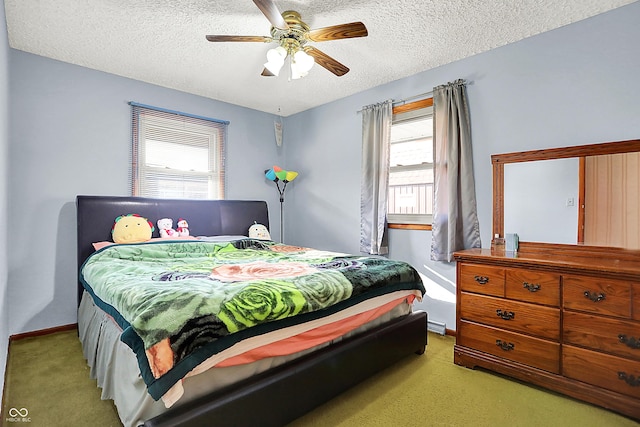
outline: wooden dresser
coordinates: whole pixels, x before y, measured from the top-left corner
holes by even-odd
[[[637,252],[612,249],[546,245],[543,249],[532,245],[515,253],[489,249],[475,249],[456,252],[457,270],[457,337],[454,353],[454,363],[470,368],[482,367],[583,400],[640,420],[640,259]]]

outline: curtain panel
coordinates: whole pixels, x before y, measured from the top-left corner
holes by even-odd
[[[362,155],[361,188],[361,226],[360,251],[367,254],[378,255],[388,254],[388,247],[387,224],[386,220],[389,172],[389,158],[392,118],[392,101],[385,102],[364,107],[362,111]]]
[[[433,92],[434,108],[434,207],[432,229],[431,260],[453,262],[453,252],[464,249],[481,247],[481,243],[477,213],[475,186],[473,168],[470,122],[466,92],[466,85],[464,79],[436,87]]]

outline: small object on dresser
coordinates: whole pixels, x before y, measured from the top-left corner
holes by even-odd
[[[505,250],[508,252],[517,252],[519,244],[519,239],[518,234],[514,233],[507,233],[505,239]]]
[[[494,237],[494,239],[492,241],[492,248],[496,248],[501,247],[502,250],[505,243],[505,239],[500,237],[499,234],[495,234]]]

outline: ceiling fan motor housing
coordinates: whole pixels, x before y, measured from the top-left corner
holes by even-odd
[[[305,45],[308,40],[306,36],[310,28],[307,24],[302,21],[299,13],[295,11],[286,11],[281,14],[288,25],[290,29],[281,29],[274,27],[271,28],[271,38],[281,46],[286,49],[288,53],[291,53],[301,49]]]

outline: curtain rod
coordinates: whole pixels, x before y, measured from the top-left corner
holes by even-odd
[[[433,91],[430,91],[425,93],[406,98],[401,100],[396,101],[392,101],[394,106],[398,104],[403,104],[409,101],[422,98],[428,98],[433,96]]]
[[[396,100],[398,101],[391,99],[384,102],[386,102],[390,101],[392,103],[392,107],[397,105],[406,103],[408,101],[423,98],[427,98],[432,97],[433,93],[433,91],[429,91],[431,92],[426,92],[421,94],[409,97],[401,100]],[[357,114],[362,112],[365,107],[361,109],[356,111]]]

